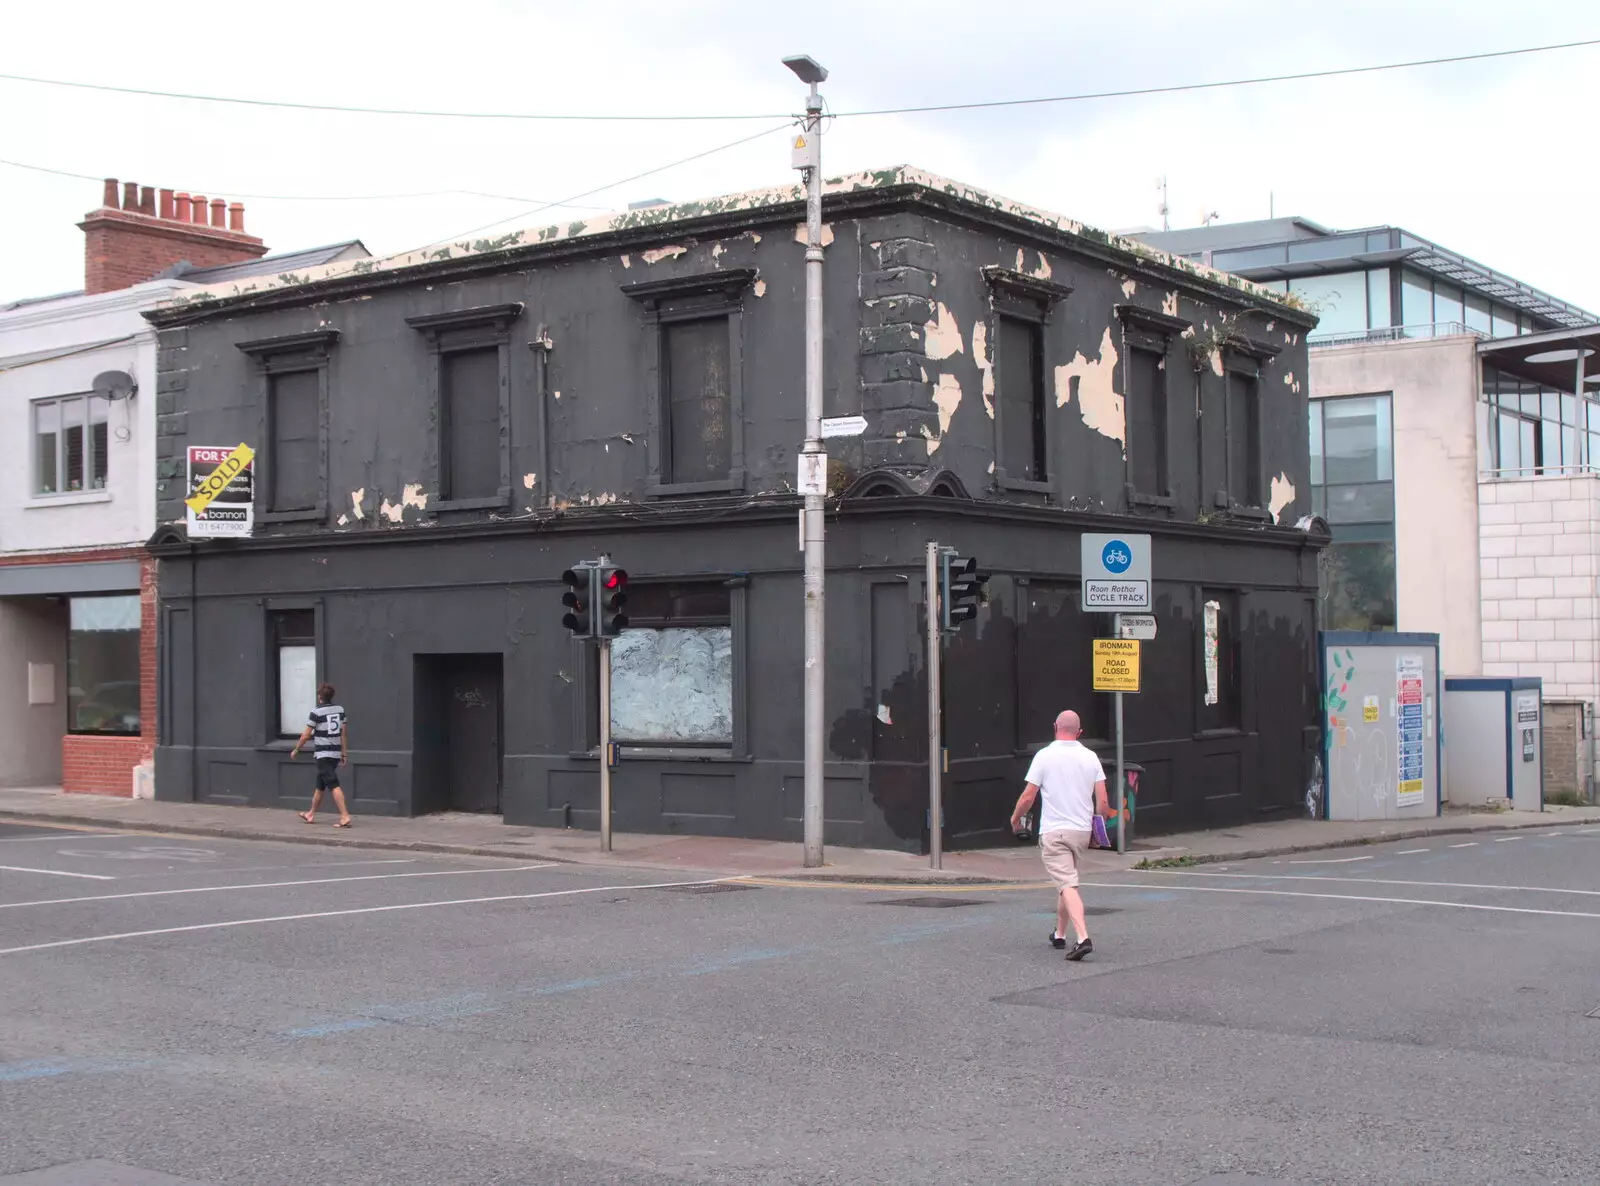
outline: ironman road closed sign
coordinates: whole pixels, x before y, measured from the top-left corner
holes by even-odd
[[[1120,692],[1136,693],[1140,691],[1140,642],[1136,640],[1118,639],[1095,639],[1093,655],[1093,687],[1096,692]]]
[[[1151,565],[1151,537],[1147,534],[1086,534],[1081,536],[1082,608],[1085,612],[1116,612],[1149,610],[1150,605]]]

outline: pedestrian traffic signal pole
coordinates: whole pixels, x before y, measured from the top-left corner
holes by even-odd
[[[611,688],[611,639],[603,636],[598,643],[599,726],[600,766],[600,819],[601,851],[612,852],[612,789]]]
[[[561,599],[566,610],[561,623],[579,643],[596,643],[598,673],[600,785],[600,838],[602,852],[612,852],[612,773],[617,754],[612,738],[612,640],[630,624],[626,614],[628,572],[616,566],[608,555],[602,554],[598,559],[579,562],[561,574],[566,590]]]
[[[927,679],[930,868],[942,869],[942,719],[941,706],[942,646],[941,569],[943,558],[941,546],[934,540],[927,541],[925,558]]]

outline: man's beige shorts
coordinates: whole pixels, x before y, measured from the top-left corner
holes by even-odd
[[[1088,848],[1092,832],[1085,830],[1057,829],[1042,835],[1040,841],[1041,856],[1047,872],[1059,888],[1079,886],[1078,862],[1083,852]]]

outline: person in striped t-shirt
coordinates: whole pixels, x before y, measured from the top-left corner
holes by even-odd
[[[313,741],[313,752],[317,767],[316,781],[310,810],[299,814],[306,823],[314,823],[315,814],[321,805],[324,789],[330,790],[341,817],[336,827],[350,827],[351,819],[339,781],[338,768],[347,761],[347,729],[344,708],[335,702],[335,688],[324,682],[317,690],[317,706],[312,709],[306,726],[290,754],[291,760],[295,759],[307,741]]]

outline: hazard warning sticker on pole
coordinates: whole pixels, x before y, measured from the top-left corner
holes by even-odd
[[[188,535],[192,538],[249,536],[253,528],[253,451],[246,443],[233,448],[193,446],[187,448],[187,477],[186,520]]]

